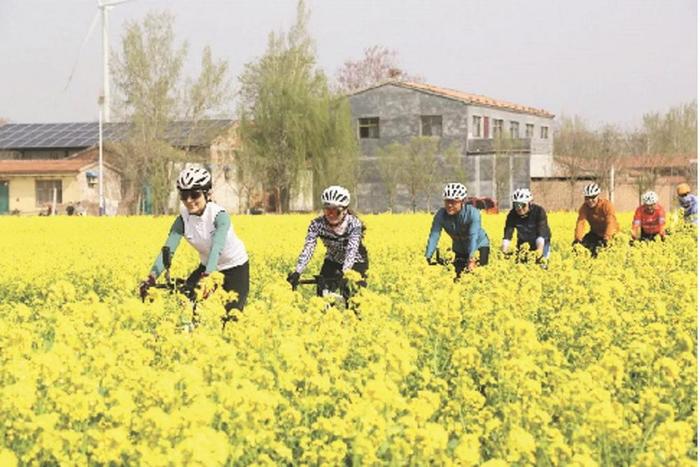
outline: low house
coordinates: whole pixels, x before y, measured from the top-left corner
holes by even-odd
[[[51,206],[51,212],[63,213],[68,205],[81,206],[87,214],[97,214],[99,209],[98,162],[95,156],[96,149],[85,153],[79,153],[64,159],[10,159],[0,160],[0,214],[14,213],[21,214],[36,214],[47,211]],[[103,163],[104,192],[106,213],[115,215],[120,197],[120,172],[109,164]]]
[[[560,165],[556,165],[553,171],[546,177],[532,179],[531,188],[537,202],[550,210],[577,210],[583,202],[583,188],[588,184],[596,181],[606,188],[602,195],[611,199],[618,211],[633,211],[640,203],[641,193],[653,189],[659,196],[659,201],[665,209],[678,207],[675,192],[677,184],[685,182],[695,187],[697,183],[697,157],[693,155],[638,155],[620,157],[605,174],[598,174],[595,165],[595,161],[577,161],[577,170],[570,172]],[[576,178],[572,177],[572,173],[577,173]]]
[[[0,212],[36,213],[46,208],[46,203],[53,203],[54,195],[58,206],[81,202],[81,206],[87,205],[89,212],[96,212],[97,201],[97,186],[93,187],[99,175],[96,166],[99,131],[97,122],[83,123],[7,124],[0,126]],[[238,191],[233,173],[234,141],[234,120],[205,120],[197,122],[171,122],[165,132],[165,138],[172,146],[198,155],[198,159],[211,170],[214,178],[216,201],[236,213],[240,209]],[[120,168],[107,164],[104,172],[106,207],[106,213],[126,213],[121,191]],[[130,124],[122,122],[111,122],[103,124],[103,139],[105,144],[122,142],[128,139]],[[178,201],[172,196],[173,206]],[[109,154],[105,154],[106,160],[110,160]]]

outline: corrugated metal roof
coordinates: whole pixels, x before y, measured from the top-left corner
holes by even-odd
[[[543,109],[526,106],[484,96],[432,85],[428,84],[403,81],[398,81],[392,80],[351,93],[351,95],[355,95],[386,85],[392,85],[425,92],[455,100],[468,104],[492,107],[519,113],[526,113],[548,118],[553,118],[555,115]]]
[[[98,144],[99,134],[99,122],[89,122],[87,123],[10,124],[0,126],[0,150],[43,149],[86,148]],[[209,146],[215,138],[233,125],[233,120],[220,119],[218,120],[204,120],[196,123],[188,122],[173,122],[169,123],[164,136],[167,141],[174,146],[187,146],[194,147]],[[130,124],[123,122],[110,122],[104,124],[103,133],[104,141],[115,142],[125,141],[128,137]]]

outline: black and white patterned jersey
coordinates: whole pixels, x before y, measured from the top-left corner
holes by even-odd
[[[348,213],[343,221],[346,225],[342,234],[336,234],[323,216],[317,217],[310,223],[303,248],[299,256],[296,267],[296,272],[301,273],[306,267],[313,255],[319,237],[326,248],[326,259],[343,265],[343,271],[350,269],[356,263],[367,262],[367,251],[362,243],[363,231],[363,226],[360,220],[352,214]]]

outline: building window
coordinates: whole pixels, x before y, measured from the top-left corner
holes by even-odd
[[[519,122],[515,121],[511,121],[510,124],[510,137],[513,138],[519,138],[520,135],[519,130]]]
[[[62,180],[35,180],[35,189],[36,205],[41,206],[53,202],[54,188],[56,192],[56,203],[62,203]]]
[[[503,120],[501,119],[494,119],[493,122],[493,137],[496,138],[501,137],[503,132]]]
[[[421,116],[421,136],[435,136],[439,137],[442,136],[442,116]]]
[[[540,138],[543,139],[548,139],[548,127],[546,126],[542,126],[540,130]]]
[[[532,138],[534,134],[534,124],[526,124],[526,138]]]
[[[473,116],[473,124],[472,122],[473,128],[472,133],[474,138],[481,138],[482,136],[482,117],[480,116]]]
[[[359,118],[359,134],[360,138],[364,139],[369,138],[379,138],[379,117],[372,117],[368,118]]]

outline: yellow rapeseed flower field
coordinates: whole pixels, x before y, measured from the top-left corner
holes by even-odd
[[[696,454],[696,357],[697,265],[695,230],[674,224],[670,240],[629,247],[624,234],[596,259],[571,250],[575,213],[550,214],[553,239],[549,270],[514,262],[498,254],[505,214],[483,217],[492,245],[492,262],[454,284],[451,269],[427,266],[423,256],[431,215],[363,215],[370,258],[369,286],[356,297],[359,316],[327,305],[310,287],[293,292],[284,279],[295,263],[311,215],[232,217],[233,225],[251,255],[251,291],[245,312],[222,332],[219,319],[226,296],[219,290],[201,304],[201,325],[192,332],[181,331],[190,311],[183,297],[157,291],[143,304],[136,291],[163,242],[173,218],[88,218],[84,217],[0,218],[0,464],[97,465],[379,465],[695,465]],[[182,277],[195,267],[199,257],[184,241],[174,257],[172,275]],[[318,271],[324,255],[318,250],[308,272]],[[619,223],[628,229],[632,214],[622,213]],[[444,234],[440,248],[446,251],[450,244]],[[206,280],[221,281],[219,273]]]

